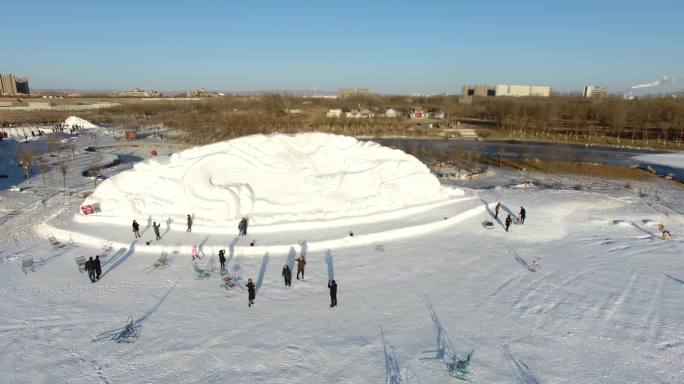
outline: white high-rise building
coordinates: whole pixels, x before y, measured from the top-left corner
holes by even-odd
[[[523,97],[529,96],[544,97],[549,97],[551,93],[551,87],[545,86],[538,86],[516,85],[497,85],[495,89],[495,95],[498,96]]]
[[[583,96],[587,98],[596,97],[607,97],[608,95],[608,91],[606,87],[605,86],[597,85],[587,85],[589,86],[585,86],[583,92]]]

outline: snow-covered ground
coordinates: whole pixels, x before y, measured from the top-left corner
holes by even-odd
[[[684,202],[680,185],[653,178],[652,182],[617,182],[557,176],[521,175],[496,169],[475,180],[446,187],[463,189],[466,194],[435,203],[360,216],[319,220],[317,225],[302,227],[281,222],[282,227],[254,225],[245,237],[237,237],[237,227],[223,232],[199,225],[187,234],[184,223],[162,222],[162,240],[154,242],[147,220],[141,220],[142,239],[136,242],[128,228],[103,222],[72,222],[83,200],[79,194],[61,194],[62,176],[51,170],[44,188],[39,174],[23,184],[30,187],[25,193],[0,191],[0,352],[0,381],[15,383],[165,383],[384,383],[398,371],[402,383],[452,383],[437,355],[437,327],[443,330],[447,356],[454,351],[461,358],[474,349],[470,380],[482,383],[684,383]],[[100,151],[119,156],[124,162],[103,172],[111,177],[147,155],[152,146],[164,155],[174,150],[156,142],[125,145],[99,137]],[[251,277],[257,284],[256,305],[248,309],[246,290],[222,288],[216,249],[228,251],[228,270],[239,282]],[[111,240],[113,249],[104,252],[102,280],[93,285],[79,272],[74,257],[101,255]],[[307,255],[306,278],[284,288],[280,269],[302,253]],[[99,334],[125,326],[130,316],[140,332],[131,344],[96,340]],[[492,216],[495,202],[502,201],[501,219],[525,206],[528,220],[506,232]],[[196,242],[205,254],[197,266],[210,274],[202,280],[193,269],[188,249]],[[74,172],[67,181],[71,190],[86,191],[94,182]],[[331,310],[326,284],[331,277],[337,281],[339,306]],[[36,271],[22,273],[22,258],[34,258]],[[62,246],[53,246],[43,237],[51,227]],[[151,269],[162,250],[169,255],[166,265]],[[531,273],[527,267],[535,257],[541,258],[541,270]],[[672,233],[672,240],[660,239],[659,222]],[[539,184],[565,188],[535,187],[525,181],[533,177]],[[496,223],[492,230],[480,225],[486,220]],[[81,139],[78,150],[93,143]]]

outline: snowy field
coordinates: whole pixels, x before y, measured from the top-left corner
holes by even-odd
[[[61,193],[62,176],[53,168],[44,188],[39,174],[20,185],[21,172],[8,165],[10,143],[2,142],[2,173],[8,173],[12,183],[27,187],[25,192],[0,191],[0,376],[7,383],[433,383],[460,382],[447,374],[439,349],[462,358],[473,349],[469,380],[479,383],[684,383],[684,202],[681,185],[654,178],[651,182],[630,183],[561,177],[546,180],[542,175],[524,175],[549,184],[568,186],[558,189],[520,184],[521,175],[496,168],[479,180],[442,186],[450,194],[441,201],[342,218],[320,219],[305,226],[271,223],[250,227],[247,236],[238,237],[236,223],[218,232],[200,222],[189,234],[183,221],[162,221],[162,240],[156,242],[147,221],[140,218],[142,238],[136,242],[128,226],[75,218],[83,199],[77,192],[68,197]],[[103,153],[120,156],[124,162],[103,172],[108,176],[120,174],[155,148],[162,156],[175,150],[151,139],[127,147],[104,136],[97,138]],[[251,277],[257,284],[256,305],[248,309],[246,290],[223,288],[216,252],[223,247],[228,255],[228,270],[239,283]],[[78,269],[74,258],[104,253],[102,279],[94,285]],[[307,255],[306,277],[285,288],[281,275],[282,266],[302,254]],[[528,214],[524,225],[514,224],[508,234],[492,216],[496,201],[503,203],[500,219],[524,206]],[[80,139],[68,184],[73,191],[85,191],[94,184],[75,169],[84,148],[94,143]],[[122,344],[98,339],[101,334],[126,326],[130,316],[139,335]],[[210,275],[202,279],[192,266],[189,248],[198,243],[203,257],[196,265]],[[333,278],[337,281],[339,306],[331,310],[326,283]],[[659,222],[672,233],[672,240],[660,239]],[[34,259],[34,271],[22,272],[22,260]],[[541,268],[533,273],[528,268],[534,257],[541,259]],[[152,268],[162,252],[168,253],[167,262]],[[45,237],[53,233],[60,245],[51,245]],[[480,225],[485,220],[495,222],[491,230]],[[437,328],[443,331],[438,344]]]

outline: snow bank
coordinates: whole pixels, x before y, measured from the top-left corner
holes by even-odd
[[[666,166],[674,168],[679,168],[684,169],[684,153],[669,153],[667,154],[662,154],[642,155],[634,157],[634,160],[655,164]]]
[[[75,126],[77,126],[82,129],[89,129],[98,128],[98,126],[88,121],[78,117],[74,116],[69,116],[62,125],[69,130]]]
[[[236,218],[248,215],[254,224],[267,224],[306,220],[325,220],[364,215],[436,202],[448,198],[449,193],[419,160],[399,150],[391,149],[372,142],[362,142],[350,137],[321,133],[302,133],[294,135],[254,135],[185,150],[168,158],[150,159],[103,182],[90,197],[86,198],[85,204],[98,204],[101,210],[97,215],[112,218],[112,222],[129,223],[132,218],[143,219],[150,218],[184,222],[186,214],[194,214],[196,224],[232,224]]]

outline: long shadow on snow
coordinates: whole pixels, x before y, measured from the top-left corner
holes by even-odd
[[[483,199],[480,199],[480,201],[484,204],[487,211],[490,216],[495,219],[498,224],[503,228],[505,229],[505,227],[504,225],[499,218],[495,216],[495,212],[492,211],[490,207],[488,202]]]
[[[135,251],[135,246],[138,240],[137,238],[136,240],[132,241],[128,249],[124,248],[120,248],[112,257],[108,258],[104,265],[113,264],[102,274],[102,278],[112,271],[120,265],[130,257]]]
[[[305,240],[301,240],[299,243],[301,250],[301,256],[307,257],[308,247],[307,241]]]
[[[329,248],[325,253],[325,258],[327,266],[328,280],[333,280],[335,279],[334,274],[334,261],[333,256]]]
[[[515,358],[511,353],[508,344],[503,346],[505,355],[508,359],[512,366],[518,379],[518,382],[522,384],[539,384],[540,382],[533,374],[530,369],[528,365],[523,361]]]
[[[430,301],[426,297],[426,304],[432,320],[436,338],[436,350],[423,351],[422,353],[435,353],[435,357],[424,357],[419,360],[444,360],[446,350],[446,346],[444,329]]]
[[[147,319],[159,309],[162,304],[165,300],[175,288],[178,284],[179,280],[178,280],[157,303],[153,306],[144,314],[129,325],[108,331],[103,332],[98,335],[93,341],[98,341],[110,339],[110,340],[115,336],[126,330],[126,328],[131,327],[137,332],[142,326],[146,319]]]
[[[511,248],[509,248],[509,252],[514,255],[514,257],[516,261],[517,262],[526,269],[529,270],[530,268],[529,264],[518,254],[518,252]]]
[[[679,279],[668,274],[664,273],[663,273],[665,276],[679,283],[684,285],[684,280]]]
[[[295,262],[296,254],[296,250],[293,248],[295,247],[290,247],[288,254],[287,262],[286,263],[291,271],[294,271]]]
[[[162,238],[167,234],[170,232],[171,226],[170,228],[171,224],[175,221],[170,217],[166,220],[166,230],[161,235]]]
[[[385,340],[384,336],[384,332],[381,326],[380,330],[383,348],[385,359],[386,375],[385,382],[389,384],[401,384],[401,371],[399,367],[397,359],[394,351],[394,347],[390,343]]]
[[[229,256],[226,262],[227,265],[233,257],[235,252],[235,247],[239,241],[239,236],[236,236],[231,242],[229,245]]]
[[[256,284],[255,288],[257,292],[259,291],[263,284],[263,280],[265,276],[266,269],[269,261],[269,254],[270,253],[266,252],[262,259],[262,263],[259,274]]]
[[[208,235],[199,243],[198,248],[198,252],[201,256],[203,259],[205,256],[205,254],[203,250],[203,247],[209,239],[211,237]]]

